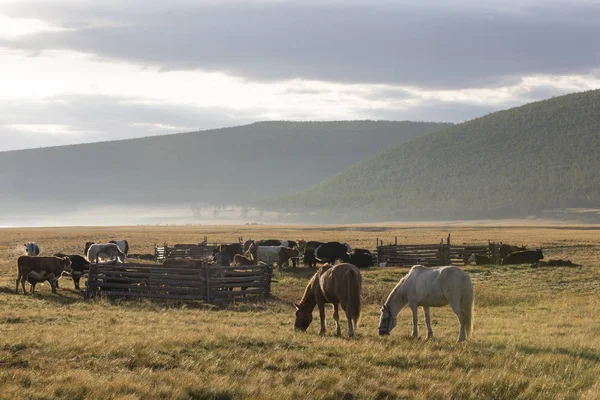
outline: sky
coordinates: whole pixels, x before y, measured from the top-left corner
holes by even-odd
[[[405,120],[461,122],[499,110],[567,93],[600,88],[600,1],[592,0],[419,0],[346,0],[287,0],[229,1],[139,0],[0,0],[0,151],[166,134],[240,125],[262,120]]]

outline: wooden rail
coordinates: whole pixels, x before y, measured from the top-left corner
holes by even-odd
[[[165,266],[158,264],[130,264],[114,265],[92,264],[89,271],[86,297],[93,298],[98,296],[151,298],[189,300],[198,300],[213,303],[226,303],[238,300],[265,299],[271,295],[272,267],[261,265],[237,267],[227,267],[200,265]]]
[[[456,265],[466,265],[471,254],[479,254],[489,257],[493,264],[500,264],[499,249],[499,244],[491,242],[484,245],[451,245],[449,235],[445,244],[443,239],[439,244],[398,244],[396,239],[393,244],[385,245],[377,239],[377,262],[392,266],[406,266],[419,264],[427,266]]]

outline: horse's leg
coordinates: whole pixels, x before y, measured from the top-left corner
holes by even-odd
[[[423,308],[427,330],[427,334],[426,339],[430,339],[433,337],[433,333],[431,325],[430,314],[430,307],[428,306],[423,306]]]
[[[334,303],[333,305],[334,309],[334,313],[333,316],[335,321],[336,327],[336,335],[339,336],[341,335],[341,329],[339,319],[339,305],[338,303]]]
[[[324,335],[326,331],[325,316],[325,304],[323,301],[319,301],[318,304],[320,314],[321,328],[320,334],[323,335]]]
[[[411,303],[409,305],[412,311],[413,315],[413,330],[412,337],[416,339],[417,337],[418,339],[418,307],[417,303]]]
[[[456,298],[458,299],[453,299],[449,303],[459,320],[460,325],[459,336],[457,342],[461,342],[465,340],[466,336],[465,327],[461,318],[461,313],[460,298]]]

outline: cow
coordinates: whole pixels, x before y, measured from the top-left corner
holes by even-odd
[[[126,255],[128,255],[129,247],[128,242],[127,240],[123,240],[115,241],[117,240],[112,240],[108,243],[116,244],[122,252]]]
[[[36,242],[29,242],[25,244],[24,244],[27,256],[37,256],[40,254],[40,250],[39,247]]]
[[[224,244],[217,247],[213,249],[212,253],[213,257],[222,249],[229,255],[229,259],[231,260],[233,259],[235,255],[244,253],[243,249],[243,245],[240,243],[233,243],[229,244]]]
[[[55,257],[46,257],[22,256],[17,260],[18,272],[18,276],[16,280],[16,293],[18,294],[19,281],[26,296],[25,282],[29,274],[33,272],[32,281],[38,282],[41,280],[48,280],[51,285],[53,293],[56,293],[56,282],[65,270],[70,272],[71,260],[67,257],[63,258]]]
[[[514,252],[510,254],[502,260],[502,265],[537,263],[544,258],[541,248],[534,250],[527,250]]]
[[[522,246],[516,246],[505,244],[501,244],[499,250],[499,255],[502,260],[510,254],[515,252],[527,250],[526,248],[527,246],[526,245]]]
[[[48,281],[52,287],[53,282],[54,283],[58,284],[58,280],[56,280],[54,274],[51,272],[44,271],[40,273],[35,271],[31,271],[27,276],[26,280],[30,283],[32,296],[35,292],[36,284],[41,282]]]
[[[328,242],[317,247],[314,251],[314,256],[317,260],[322,262],[334,264],[337,260],[341,260],[346,263],[349,262],[350,255],[347,253],[349,245],[336,242]]]
[[[252,265],[254,264],[251,258],[249,258],[240,254],[236,254],[233,258],[233,265],[236,266],[247,266]]]
[[[291,259],[293,263],[293,267],[296,268],[296,261],[299,256],[298,250],[282,246],[258,246],[254,244],[250,246],[249,250],[253,261],[257,266],[259,262],[263,262],[268,265],[271,265],[276,262],[280,268]]]
[[[373,265],[373,259],[372,255],[370,251],[365,249],[354,249],[350,254],[349,263],[354,265],[359,268],[367,268]]]
[[[89,260],[83,256],[77,255],[68,255],[61,253],[57,253],[53,256],[61,258],[68,257],[71,261],[71,276],[73,280],[75,289],[78,290],[80,289],[80,278],[85,274],[89,272],[90,264]]]
[[[122,252],[118,245],[113,243],[109,243],[107,244],[91,244],[87,251],[87,259],[91,262],[96,262],[104,258],[108,258],[112,260],[116,260],[117,263],[121,263],[125,261],[126,254]]]
[[[181,259],[165,259],[162,265],[165,266],[191,266],[202,265],[203,260],[195,259],[183,259],[179,258]]]
[[[325,244],[324,242],[312,241],[308,241],[310,242],[305,242],[304,247],[304,265],[308,267],[315,267],[316,269],[317,264],[317,260],[315,256],[315,250],[320,246]]]
[[[472,253],[470,257],[468,259],[468,264],[470,264],[475,261],[476,265],[488,265],[492,264],[492,262],[491,258],[482,254]]]

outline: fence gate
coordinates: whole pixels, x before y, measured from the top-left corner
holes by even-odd
[[[115,265],[91,264],[88,277],[86,297],[91,298],[101,296],[193,300],[198,300],[214,303],[225,303],[237,300],[264,299],[270,297],[273,269],[265,265],[234,267],[228,267],[197,265],[165,266],[158,264],[129,264]]]

